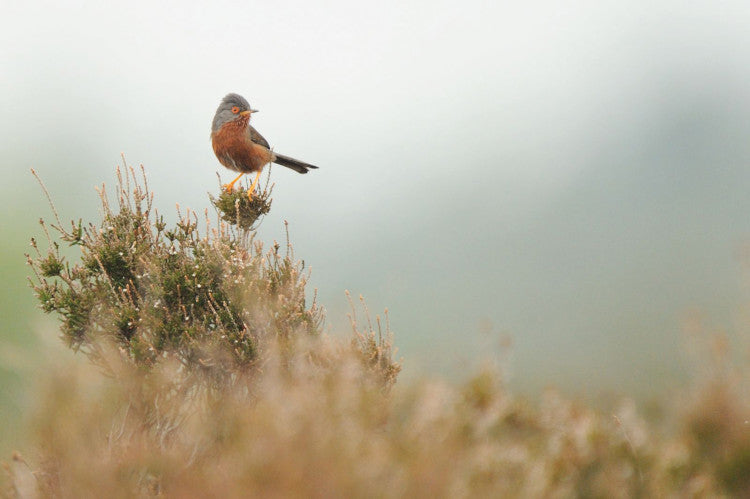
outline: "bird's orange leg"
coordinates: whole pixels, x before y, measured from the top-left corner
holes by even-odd
[[[241,173],[241,174],[228,184],[226,184],[223,186],[224,188],[227,192],[231,192],[233,188],[233,185],[246,173]]]
[[[252,195],[258,183],[260,175],[261,175],[262,169],[257,172],[257,173],[255,178],[251,186],[248,191],[248,196],[251,201],[252,199]]]

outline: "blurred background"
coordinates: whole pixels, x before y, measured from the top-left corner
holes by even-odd
[[[25,405],[28,375],[45,367],[35,354],[41,339],[55,336],[54,322],[35,309],[23,255],[41,217],[52,218],[42,192],[29,171],[33,166],[46,183],[63,219],[98,220],[96,185],[112,183],[121,152],[132,165],[144,164],[158,209],[174,219],[176,204],[201,212],[210,206],[207,195],[234,176],[218,164],[209,145],[210,120],[222,96],[240,92],[259,110],[252,122],[277,151],[321,166],[306,176],[274,166],[274,205],[258,231],[263,242],[283,241],[286,219],[297,256],[305,260],[333,335],[348,331],[346,289],[365,296],[373,316],[387,307],[406,377],[458,377],[473,365],[502,354],[502,338],[511,338],[509,369],[511,387],[529,396],[552,384],[577,397],[628,394],[643,400],[656,399],[679,387],[686,375],[684,321],[701,316],[713,327],[737,333],[746,329],[747,282],[744,273],[750,222],[750,5],[745,2],[602,1],[580,2],[389,1],[367,4],[346,1],[282,2],[14,2],[5,4],[0,22],[0,201],[2,208],[0,315],[0,416],[6,443]]]

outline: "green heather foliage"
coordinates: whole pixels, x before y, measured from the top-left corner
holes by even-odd
[[[247,191],[243,189],[239,189],[229,192],[223,189],[218,198],[208,194],[212,203],[217,209],[221,217],[221,219],[242,229],[250,230],[254,228],[255,222],[263,215],[270,211],[271,201],[270,195],[272,190],[271,188],[253,196],[252,200],[247,196]]]
[[[252,228],[271,203],[266,193],[249,202],[245,192],[221,195],[214,203],[222,220],[198,233],[198,218],[188,210],[172,229],[155,213],[146,184],[132,173],[119,183],[115,210],[102,192],[103,218],[100,224],[72,224],[68,231],[53,225],[62,240],[80,249],[80,259],[67,260],[45,226],[50,247],[28,258],[37,276],[32,283],[43,310],[60,317],[62,335],[69,346],[88,353],[94,366],[50,366],[49,382],[36,395],[37,407],[30,419],[30,450],[11,457],[0,490],[10,497],[540,497],[750,497],[750,368],[734,364],[722,335],[693,334],[699,356],[691,389],[663,405],[659,423],[646,421],[628,398],[606,414],[549,391],[535,404],[513,395],[495,368],[480,370],[458,385],[436,380],[394,385],[401,366],[394,361],[388,315],[372,319],[363,301],[356,307],[350,297],[352,337],[344,341],[321,334],[322,312],[314,302],[306,306],[303,264],[294,260],[290,245],[263,250]]]
[[[103,217],[100,223],[72,223],[69,230],[64,229],[55,211],[56,224],[41,223],[48,240],[46,252],[32,239],[35,254],[26,256],[37,278],[31,282],[43,310],[60,317],[62,336],[71,348],[84,351],[97,364],[108,367],[101,353],[102,343],[113,343],[134,365],[150,369],[159,359],[176,358],[188,372],[205,374],[203,378],[220,383],[252,369],[259,363],[259,343],[268,338],[285,339],[319,335],[323,316],[314,299],[308,307],[305,295],[306,275],[303,262],[294,261],[292,247],[275,244],[267,252],[256,238],[252,225],[271,208],[268,190],[249,200],[245,190],[223,193],[214,202],[221,220],[213,227],[207,213],[202,220],[192,211],[180,212],[176,226],[168,228],[163,217],[155,211],[144,173],[140,179],[132,168],[123,176],[118,168],[118,182],[112,203],[103,186],[100,192]],[[363,363],[381,363],[386,381],[391,384],[399,367],[390,360],[390,351],[378,352],[376,348],[387,344],[370,338],[369,333],[361,339]],[[60,244],[52,235],[80,249],[80,260],[70,262],[61,255]],[[205,225],[205,231],[199,233],[199,222]]]

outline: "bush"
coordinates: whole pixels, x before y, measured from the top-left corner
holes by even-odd
[[[118,169],[118,183],[114,196],[117,204],[113,207],[104,189],[100,190],[103,218],[100,223],[83,226],[81,221],[65,230],[55,212],[57,224],[52,226],[61,241],[80,248],[80,260],[70,264],[61,254],[58,241],[53,241],[46,223],[41,222],[49,244],[47,252],[41,252],[36,241],[32,240],[36,255],[27,257],[36,277],[32,285],[44,311],[59,315],[63,338],[72,349],[84,351],[98,365],[108,368],[101,351],[103,344],[114,344],[134,365],[147,369],[163,359],[176,359],[189,375],[200,373],[202,379],[221,385],[257,367],[259,360],[259,344],[267,338],[281,339],[302,336],[319,336],[323,316],[315,301],[307,307],[305,293],[306,276],[303,263],[294,261],[290,244],[283,249],[276,243],[269,252],[256,240],[252,225],[271,208],[267,191],[249,202],[246,191],[224,192],[214,201],[222,220],[213,228],[207,213],[204,218],[205,234],[198,233],[199,217],[189,210],[181,213],[175,226],[170,228],[153,208],[153,194],[149,192],[145,177],[138,178],[133,170],[128,170],[124,178]]]

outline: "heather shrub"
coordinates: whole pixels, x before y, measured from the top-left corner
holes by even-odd
[[[72,349],[83,351],[98,366],[108,368],[108,360],[102,353],[103,344],[112,344],[133,364],[146,370],[167,359],[179,362],[185,374],[219,386],[240,379],[263,363],[261,344],[270,340],[290,345],[293,338],[319,336],[324,315],[314,299],[308,306],[305,290],[307,279],[303,262],[294,260],[291,244],[275,244],[267,251],[257,237],[252,225],[271,208],[268,189],[248,202],[247,192],[242,189],[213,198],[219,220],[213,226],[207,212],[201,217],[189,210],[180,211],[176,225],[169,228],[153,207],[153,194],[149,191],[144,172],[139,178],[133,169],[119,170],[113,203],[103,186],[99,191],[103,215],[100,223],[72,223],[66,230],[55,211],[55,223],[49,226],[41,220],[48,246],[42,250],[36,240],[31,241],[36,254],[26,256],[35,276],[32,285],[43,311],[59,316],[63,338]],[[374,337],[369,334],[355,337],[366,363],[382,370],[390,384],[396,374],[387,352],[378,352]],[[80,248],[80,260],[70,262],[61,255],[60,243]],[[382,335],[376,343],[384,345]],[[206,226],[201,234],[199,224]]]

